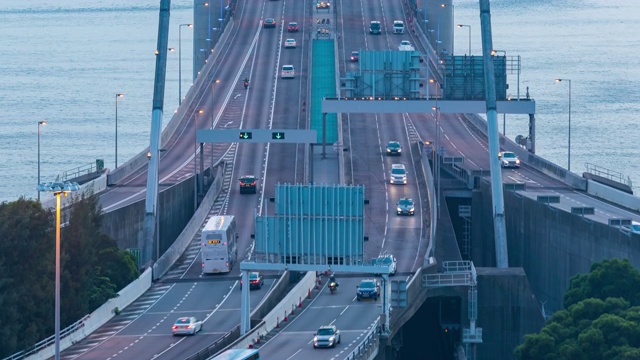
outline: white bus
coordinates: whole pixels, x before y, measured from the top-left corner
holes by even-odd
[[[231,271],[237,259],[237,243],[236,224],[234,216],[228,215],[224,216],[212,216],[205,225],[201,233],[202,250],[201,248],[202,268],[202,273],[221,273]]]

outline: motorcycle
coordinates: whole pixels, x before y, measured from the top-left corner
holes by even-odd
[[[244,88],[247,89],[249,84],[249,81],[244,81]]]
[[[336,292],[337,288],[337,283],[333,282],[329,284],[329,289],[331,294],[334,294]]]

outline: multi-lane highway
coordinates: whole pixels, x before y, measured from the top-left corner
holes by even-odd
[[[307,87],[305,70],[308,60],[306,27],[301,25],[301,32],[292,35],[299,43],[297,49],[284,49],[282,45],[284,40],[283,25],[287,21],[297,21],[302,25],[305,20],[303,3],[294,1],[265,1],[257,3],[240,2],[236,10],[236,29],[223,47],[215,72],[216,84],[209,84],[196,94],[197,100],[162,153],[160,175],[161,183],[172,184],[193,174],[194,113],[202,108],[197,125],[199,129],[216,128],[305,128],[301,108],[303,99],[299,96]],[[239,271],[237,265],[229,275],[201,277],[198,233],[191,245],[173,268],[142,297],[115,318],[86,339],[63,352],[63,358],[104,359],[115,357],[143,359],[160,358],[170,359],[185,358],[205,347],[239,324],[240,308]],[[261,213],[264,198],[272,196],[277,182],[296,183],[304,180],[304,153],[294,144],[271,146],[264,144],[216,144],[205,148],[205,159],[210,159],[212,147],[214,162],[223,157],[231,165],[225,176],[225,186],[209,214],[233,214],[238,221],[240,261],[250,255],[254,209]],[[143,198],[146,179],[146,169],[132,175],[119,185],[101,194],[102,207],[107,211]],[[204,321],[202,332],[193,337],[176,338],[171,335],[171,325],[179,316],[193,316]],[[258,195],[239,194],[237,180],[243,174],[253,174],[259,176]],[[299,71],[295,79],[283,80],[278,77],[281,64],[294,64]],[[266,280],[264,289],[252,291],[251,304],[254,308],[268,292],[275,280]],[[277,28],[264,30],[261,22],[268,17],[277,19]],[[247,76],[250,80],[249,88],[245,90],[242,81]]]
[[[160,175],[161,183],[172,184],[193,174],[194,113],[201,108],[204,112],[198,118],[198,128],[258,128],[307,129],[306,105],[310,78],[309,46],[313,33],[309,30],[316,17],[331,17],[337,26],[340,77],[358,68],[358,63],[348,61],[351,50],[395,50],[402,39],[418,44],[411,32],[394,35],[391,31],[394,19],[408,21],[403,3],[390,0],[343,2],[332,3],[333,10],[317,13],[314,3],[291,0],[238,2],[235,19],[237,23],[227,42],[220,47],[220,60],[215,64],[214,77],[219,83],[209,84],[195,94],[197,100],[162,153]],[[118,357],[142,359],[163,358],[168,359],[185,358],[214,341],[239,323],[240,292],[237,281],[239,273],[237,266],[229,275],[201,278],[197,237],[172,270],[148,292],[114,319],[84,341],[63,352],[64,358],[105,359]],[[343,114],[343,142],[350,150],[344,164],[348,183],[365,185],[367,199],[365,232],[369,239],[364,248],[368,259],[388,252],[398,259],[398,276],[405,276],[420,267],[426,250],[424,218],[426,197],[417,183],[418,176],[414,166],[417,159],[410,144],[418,140],[432,140],[436,136],[434,115],[384,114]],[[238,220],[240,261],[251,255],[254,209],[262,214],[265,198],[273,197],[276,183],[297,183],[305,181],[304,146],[292,144],[217,144],[205,146],[205,158],[224,159],[233,165],[226,174],[225,185],[210,214],[235,214]],[[344,278],[337,295],[329,295],[325,288],[293,323],[262,347],[266,359],[331,358],[346,353],[382,311],[377,302],[355,302],[355,288],[359,278]],[[487,140],[459,115],[441,114],[441,143],[449,156],[465,156],[465,167],[488,170]],[[560,183],[550,179],[525,164],[521,169],[502,170],[505,181],[526,182],[528,189],[554,190],[583,203],[597,202],[591,198],[570,190]],[[147,172],[143,169],[101,195],[102,206],[107,211],[143,198]],[[333,323],[343,332],[342,343],[335,349],[312,350],[311,339],[318,325]],[[194,337],[174,338],[169,328],[178,316],[194,316],[204,321],[203,331]],[[245,174],[253,174],[259,177],[258,195],[239,195],[236,179]],[[404,164],[409,172],[407,185],[389,185],[389,169],[396,163]],[[415,217],[396,216],[395,205],[400,197],[413,198],[417,205]],[[399,141],[404,149],[400,157],[385,156],[385,146],[389,140]],[[257,305],[273,284],[272,280],[267,280],[263,289],[252,292],[252,308]],[[294,79],[280,79],[279,72],[283,64],[293,64],[297,72]],[[369,23],[372,19],[382,22],[382,35],[369,35]],[[625,210],[598,202],[598,212],[620,213]],[[286,33],[286,23],[298,21],[300,33]],[[266,18],[275,18],[276,29],[264,29],[261,22]],[[284,49],[284,38],[296,38],[298,48]],[[249,88],[245,90],[241,80],[250,78]]]

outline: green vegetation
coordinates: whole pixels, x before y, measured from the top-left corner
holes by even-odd
[[[622,360],[640,359],[640,272],[631,266],[629,260],[610,259],[593,264],[589,274],[578,274],[571,279],[569,288],[564,297],[565,310],[555,313],[540,333],[526,335],[523,343],[515,349],[515,357],[522,360],[571,359],[595,359]]]
[[[0,203],[0,325],[0,359],[27,348],[54,334],[55,245],[55,212],[44,210],[39,202],[22,199],[9,203]],[[96,196],[85,196],[74,202],[67,215],[63,215],[62,223],[69,221],[61,230],[61,330],[96,309],[109,299],[117,296],[117,292],[140,275],[132,255],[125,251],[119,250],[115,241],[101,232],[101,210]]]

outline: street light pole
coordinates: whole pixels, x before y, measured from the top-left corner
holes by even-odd
[[[569,79],[556,79],[555,81],[558,83],[564,81],[568,82],[569,86],[569,107],[568,128],[568,168],[567,166],[568,171],[572,171],[570,170],[571,152],[571,80]]]
[[[471,56],[471,25],[459,24],[457,24],[458,29],[459,28],[466,27],[468,28],[469,46],[469,51],[468,55]]]
[[[440,35],[440,17],[441,9],[444,9],[446,6],[446,4],[442,3],[441,5],[440,3],[440,8],[438,12],[437,21],[437,36],[436,47],[437,57],[439,61],[441,59],[440,52],[440,42],[441,44]]]
[[[210,129],[213,130],[214,124],[214,114],[213,107],[214,97],[214,93],[215,85],[220,83],[220,79],[216,79],[212,84],[212,95],[211,100],[212,98],[211,109],[211,125]],[[213,143],[211,143],[211,159],[210,166],[211,176],[213,176],[213,163],[214,153],[213,155],[214,150]]]
[[[439,88],[439,83],[432,79],[429,80],[436,85],[436,91],[435,106],[431,109],[436,112],[436,134],[434,158],[434,168],[435,170],[434,177],[436,184],[436,191],[437,213],[438,219],[440,214],[440,153],[439,155],[440,149],[440,108],[438,104]]]
[[[193,162],[194,168],[194,213],[197,209],[198,205],[198,199],[197,192],[198,188],[196,160],[197,156],[197,137],[198,119],[198,115],[204,113],[204,110],[200,109],[194,115],[195,120],[194,127],[194,164]]]
[[[118,98],[120,97],[124,97],[124,93],[116,93],[115,96],[115,167],[117,170],[118,164]]]
[[[40,182],[40,127],[41,125],[45,125],[48,123],[47,122],[43,120],[44,121],[39,121],[38,124],[37,129],[38,127],[38,137],[37,141],[38,145],[37,153],[38,161],[38,169],[37,167],[38,172],[37,177],[38,175],[38,185]],[[40,200],[40,190],[38,190],[38,203]]]
[[[180,24],[179,27],[179,105],[181,105],[182,98],[181,91],[181,83],[182,85],[181,75],[181,29],[183,26],[192,27],[192,24],[188,23],[189,24]]]
[[[55,181],[57,182],[41,183],[37,186],[38,191],[52,192],[56,197],[56,232],[55,255],[55,360],[60,360],[60,275],[61,271],[60,260],[60,252],[61,202],[60,198],[61,194],[68,195],[68,193],[79,190],[80,186],[76,183]]]

